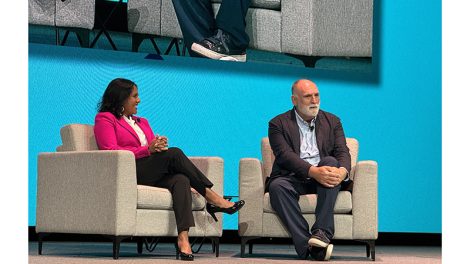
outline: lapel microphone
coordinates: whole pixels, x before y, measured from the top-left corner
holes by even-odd
[[[311,123],[311,125],[309,125],[309,130],[312,132],[315,128],[315,124],[316,118],[314,118]]]

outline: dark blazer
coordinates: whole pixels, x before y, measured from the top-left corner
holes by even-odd
[[[272,179],[281,176],[290,176],[302,178],[304,179],[308,177],[308,172],[311,165],[307,162],[300,158],[300,134],[296,119],[295,110],[293,109],[274,117],[269,123],[269,130],[268,132],[270,144],[275,156],[275,160],[273,166],[271,175],[267,179],[267,183]],[[328,156],[334,156],[338,161],[341,167],[345,167],[349,174],[351,167],[351,158],[340,119],[336,116],[320,109],[315,122],[315,131],[317,143],[321,158]]]

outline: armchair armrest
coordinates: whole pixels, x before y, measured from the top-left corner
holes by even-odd
[[[222,196],[224,195],[224,162],[222,158],[218,157],[188,157],[202,173],[214,184],[211,189]],[[205,227],[205,236],[222,236],[223,216],[221,212],[216,214],[219,221],[215,222],[210,215],[206,212],[207,223],[208,223]]]
[[[378,166],[376,161],[361,161],[356,164],[354,175],[354,183],[352,195],[352,203],[353,207],[352,211],[353,217],[353,239],[377,239],[378,233],[378,192],[377,194],[378,186]]]
[[[82,151],[47,153],[40,153],[38,157],[37,202],[37,217],[36,228],[37,232],[83,233],[88,234],[131,235],[135,234],[137,197],[137,188],[135,158],[132,152],[119,150],[120,151]]]
[[[211,189],[222,196],[224,192],[223,188],[224,180],[224,162],[222,158],[218,157],[188,157],[195,165],[214,185]]]
[[[282,0],[281,3],[281,48],[283,53],[290,53],[299,55],[314,56],[361,56],[370,57],[372,53],[372,29],[373,7],[373,0],[332,0],[328,1],[316,0]]]
[[[264,187],[261,163],[258,159],[252,158],[242,158],[239,163],[239,195],[241,200],[242,198],[246,202],[244,206],[239,212],[238,216],[239,220],[239,225],[238,232],[241,237],[253,236],[262,236],[262,222],[263,207]]]

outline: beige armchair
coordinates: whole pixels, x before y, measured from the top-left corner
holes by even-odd
[[[167,189],[137,185],[134,153],[127,151],[98,151],[92,125],[71,124],[64,127],[60,131],[63,144],[53,153],[40,153],[38,159],[37,200],[37,214],[36,231],[38,235],[38,250],[41,255],[44,236],[51,233],[101,234],[111,237],[113,241],[113,258],[118,259],[120,243],[124,238],[136,237],[138,253],[142,253],[143,237],[177,237],[177,232],[171,195]],[[212,239],[213,250],[219,255],[219,238],[222,234],[222,214],[218,214],[219,221],[215,222],[205,209],[205,199],[201,196],[193,194],[193,213],[196,226],[190,229],[189,237],[202,237]],[[223,194],[223,159],[216,157],[191,157],[192,162],[214,183],[213,191]]]
[[[366,243],[366,249],[367,257],[375,261],[375,241],[378,236],[377,193],[377,163],[373,161],[363,161],[357,162],[359,142],[352,138],[347,138],[347,145],[350,151],[352,168],[350,176],[354,181],[353,192],[341,191],[338,195],[334,210],[335,231],[334,239],[362,241]],[[261,143],[262,157],[262,162],[254,158],[244,158],[240,160],[239,171],[239,198],[247,201],[243,209],[239,213],[239,234],[241,238],[241,257],[245,256],[245,244],[249,243],[249,253],[252,254],[253,246],[253,239],[261,237],[290,237],[290,235],[270,205],[269,193],[264,193],[266,177],[270,175],[275,157],[270,147],[268,138],[263,138]],[[316,194],[301,195],[299,202],[302,212],[311,227],[315,221]]]

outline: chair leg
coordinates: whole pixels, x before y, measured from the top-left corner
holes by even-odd
[[[174,244],[176,253],[176,260],[179,260],[179,248],[177,242],[177,240]]]
[[[66,30],[64,37],[61,42],[60,45],[63,46],[64,46],[67,40],[68,36],[70,32],[69,30]]]
[[[176,51],[178,56],[179,56],[178,39],[177,38],[173,38],[170,42],[164,54],[164,55],[168,55],[173,47],[174,46],[176,47]]]
[[[187,47],[186,46],[184,42],[182,44],[182,56],[185,56],[186,54]]]
[[[90,31],[85,29],[76,29],[75,33],[79,42],[80,46],[84,48],[89,48],[90,46]]]
[[[246,243],[250,240],[252,240],[257,238],[259,237],[241,237],[241,248],[240,257],[243,258],[245,257],[245,249]],[[250,242],[249,245],[249,254],[252,254],[253,242]]]
[[[305,67],[311,68],[315,68],[316,62],[323,57],[319,56],[310,56],[291,54],[285,54],[287,55],[300,60],[302,61]]]
[[[162,54],[161,53],[160,48],[159,50],[158,46],[155,41],[153,37],[150,37],[150,40],[154,48],[158,55]]]
[[[219,257],[219,245],[220,247],[219,239],[218,237],[215,237],[211,238],[215,247],[215,251],[216,257]]]
[[[369,243],[370,251],[370,255],[372,260],[375,261],[375,240],[370,240]]]
[[[124,236],[114,236],[112,237],[113,241],[113,259],[118,259],[119,257],[120,243],[126,238],[128,237]]]
[[[375,240],[359,240],[362,242],[366,243],[366,254],[367,258],[371,258],[371,260],[375,261]]]
[[[60,39],[59,28],[56,27],[55,29],[56,41],[56,45],[60,45]]]
[[[138,254],[142,254],[143,252],[143,239],[142,237],[138,237],[136,243],[137,241],[137,250]]]
[[[44,237],[48,235],[47,233],[37,233],[38,239],[38,255],[42,255],[42,251],[43,241]]]
[[[132,52],[138,52],[138,48],[139,48],[144,39],[144,38],[141,34],[133,33],[132,34]]]
[[[366,241],[366,255],[368,259],[370,256],[370,246]]]

